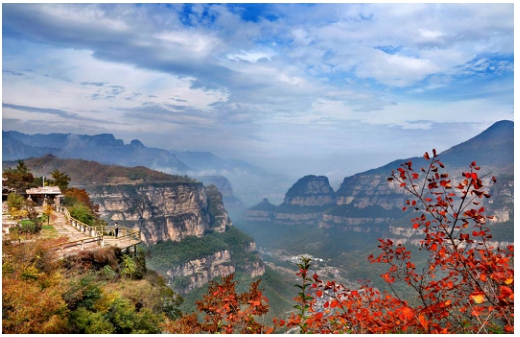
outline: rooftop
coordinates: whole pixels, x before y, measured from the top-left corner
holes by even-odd
[[[44,186],[46,187],[41,187],[28,189],[26,190],[26,194],[34,195],[37,194],[61,194],[61,192],[58,186]]]

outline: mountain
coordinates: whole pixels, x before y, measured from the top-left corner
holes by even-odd
[[[58,152],[60,148],[46,147],[40,147],[29,145],[20,140],[19,133],[15,132],[6,132],[2,131],[2,154],[3,160],[13,160],[22,159],[41,156],[45,154]]]
[[[264,197],[282,201],[285,190],[290,186],[290,179],[282,175],[274,174],[241,160],[220,158],[209,152],[173,151],[169,151],[174,154],[183,162],[195,170],[187,172],[189,175],[203,181],[205,175],[214,176],[216,175],[223,176],[230,180],[234,188],[234,193],[245,205],[250,206],[256,203]],[[245,207],[240,210],[245,210]]]
[[[271,218],[275,223],[296,224],[317,222],[322,226],[344,226],[353,230],[365,230],[387,226],[403,216],[400,211],[407,197],[400,188],[387,181],[391,171],[397,169],[401,163],[411,161],[418,172],[420,167],[426,165],[427,161],[422,156],[394,161],[381,167],[346,177],[336,193],[332,190],[326,177],[307,176],[302,178],[287,191],[284,202],[271,212]],[[439,158],[445,166],[445,170],[451,174],[453,181],[460,180],[460,172],[469,168],[469,164],[475,159],[484,173],[490,172],[504,182],[501,189],[495,185],[494,194],[502,194],[502,198],[488,203],[489,210],[495,214],[498,221],[511,218],[504,210],[503,203],[511,203],[512,199],[507,201],[507,195],[513,195],[514,137],[514,126],[512,121],[499,121],[480,134],[439,154]],[[245,217],[251,219],[256,216],[257,210],[253,208],[246,212]]]
[[[246,162],[238,160],[220,158],[209,152],[169,151],[145,146],[141,141],[134,139],[128,144],[110,134],[86,135],[53,133],[29,135],[15,131],[2,131],[2,152],[3,160],[12,160],[39,157],[46,154],[52,154],[60,158],[67,158],[93,160],[105,164],[114,164],[133,167],[142,166],[172,174],[187,174],[200,180],[204,180],[206,176],[221,176],[227,178],[233,186],[234,196],[226,196],[229,205],[234,208],[238,215],[248,206],[254,205],[265,196],[282,201],[285,190],[290,186],[290,180],[283,176],[270,173]]]
[[[54,170],[65,172],[71,177],[71,186],[83,188],[88,192],[94,204],[98,204],[101,216],[111,224],[117,220],[121,225],[140,229],[142,238],[151,254],[150,265],[155,267],[173,284],[178,292],[185,293],[201,286],[215,278],[237,272],[253,277],[261,276],[265,270],[263,264],[256,251],[255,243],[253,239],[234,227],[224,206],[222,195],[214,185],[205,186],[199,181],[183,176],[170,175],[143,167],[128,167],[102,164],[97,162],[78,159],[61,159],[50,154],[42,157],[25,160],[27,166],[35,176],[50,176],[50,172]],[[16,166],[16,162],[3,162],[3,168]]]
[[[234,190],[229,179],[223,176],[201,176],[197,179],[201,181],[207,186],[210,185],[215,185],[222,194],[224,204],[227,210],[234,213],[241,213],[246,208],[244,204],[241,199],[234,195]]]
[[[121,139],[117,139],[111,134],[88,135],[66,134],[51,134],[45,135],[41,134],[29,135],[13,131],[2,131],[3,142],[2,146],[3,160],[23,159],[49,153],[62,158],[67,158],[95,160],[101,163],[128,166],[145,166],[151,168],[167,168],[172,171],[182,173],[191,169],[183,163],[173,154],[165,150],[145,147],[139,140],[132,140],[129,144],[125,144]],[[26,151],[20,151],[16,144],[26,144]]]

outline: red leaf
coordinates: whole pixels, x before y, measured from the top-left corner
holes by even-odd
[[[427,160],[431,160],[430,159],[428,152],[424,152],[426,153],[422,156]]]

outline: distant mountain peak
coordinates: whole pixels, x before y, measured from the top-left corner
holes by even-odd
[[[140,147],[144,148],[145,147],[143,143],[140,141],[136,139],[135,139],[131,141],[129,145],[133,147]]]
[[[268,199],[266,198],[264,198],[260,203],[250,208],[250,210],[270,211],[274,211],[276,208],[276,206],[270,203]]]

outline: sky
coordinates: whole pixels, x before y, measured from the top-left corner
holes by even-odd
[[[69,133],[90,134],[111,133],[126,143],[139,138],[146,146],[183,151],[209,151],[220,157],[244,160],[275,173],[299,176],[309,174],[326,175],[332,180],[381,166],[393,160],[420,155],[434,148],[443,151],[478,134],[498,120],[514,120],[514,4],[270,4],[2,4],[2,129],[30,133]]]

